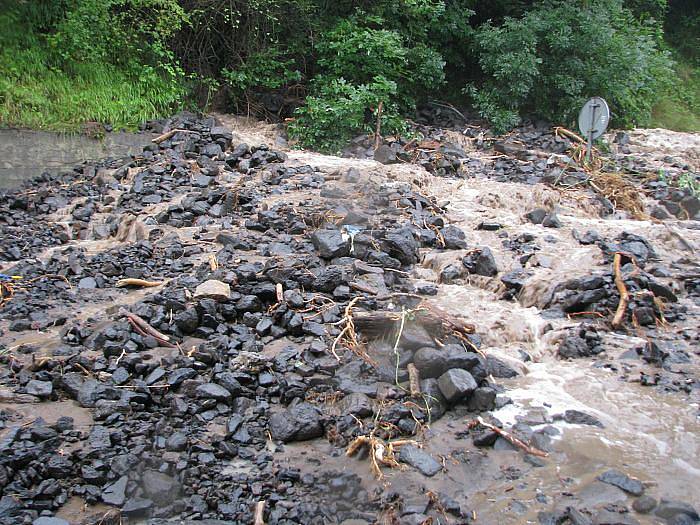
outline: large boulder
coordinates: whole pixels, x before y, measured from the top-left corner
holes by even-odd
[[[275,439],[285,442],[309,440],[323,435],[323,424],[318,410],[312,405],[308,403],[301,403],[293,407],[284,411],[275,414],[271,416],[269,421],[271,436]]]
[[[447,402],[452,403],[456,403],[468,398],[476,389],[478,386],[475,380],[467,370],[455,368],[447,371],[438,379],[438,385]]]
[[[471,353],[464,350],[464,348],[458,345],[447,345],[440,349],[429,347],[420,348],[415,354],[413,361],[420,374],[420,378],[435,378],[439,377],[449,370],[455,368],[470,370],[483,361],[482,357],[475,353]]]

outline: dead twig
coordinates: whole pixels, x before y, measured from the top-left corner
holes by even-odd
[[[163,334],[148,324],[144,319],[137,315],[130,312],[121,311],[125,315],[130,323],[141,335],[150,336],[154,338],[165,347],[176,348],[176,345],[170,342],[170,339],[167,335]]]
[[[616,328],[622,324],[626,311],[629,299],[629,293],[624,283],[621,273],[621,265],[622,253],[616,252],[614,256],[613,265],[614,277],[614,281],[620,295],[620,300],[614,317],[611,325]]]
[[[255,509],[254,520],[254,525],[266,525],[264,519],[264,513],[266,505],[266,500],[262,500],[257,502]]]
[[[416,398],[421,397],[420,378],[419,371],[413,363],[409,363],[407,367],[408,372],[409,376],[409,383],[410,393],[411,397]]]
[[[150,281],[142,279],[134,278],[123,278],[125,279],[120,279],[116,282],[115,286],[120,288],[123,287],[133,286],[140,287],[153,287],[162,285],[164,283],[161,281]]]
[[[470,422],[468,426],[470,428],[480,425],[496,433],[517,447],[529,454],[540,457],[548,457],[548,453],[528,445],[518,438],[502,429],[496,426],[486,422],[480,417]]]

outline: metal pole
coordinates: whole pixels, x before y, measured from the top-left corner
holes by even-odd
[[[586,157],[586,162],[590,163],[592,155],[593,141],[593,134],[595,121],[596,109],[600,106],[596,102],[590,105],[592,110],[591,113],[591,121],[588,132],[588,139]]]

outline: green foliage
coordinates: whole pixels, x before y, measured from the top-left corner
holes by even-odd
[[[387,101],[396,95],[396,83],[381,77],[375,77],[370,83],[357,86],[348,82],[344,79],[319,79],[315,94],[306,98],[306,105],[297,110],[295,119],[290,124],[288,130],[291,136],[299,140],[302,145],[311,145],[322,151],[336,153],[356,134],[374,130],[380,101],[384,103],[381,120],[382,130],[387,133],[392,133],[405,131],[405,123],[399,114],[397,105]]]
[[[133,128],[145,120],[166,114],[181,105],[185,94],[183,87],[184,76],[165,46],[164,38],[177,27],[170,14],[164,15],[161,11],[171,9],[174,0],[138,0],[131,2],[109,0],[109,6],[122,9],[111,18],[109,12],[101,9],[107,3],[94,0],[80,0],[71,4],[76,11],[66,10],[65,6],[51,10],[38,8],[48,3],[24,2],[0,14],[0,125],[43,129],[78,130],[86,120],[110,123],[115,126]],[[137,35],[142,38],[139,51],[115,53],[106,37],[121,33],[125,41],[129,41],[127,28],[116,29],[118,21],[124,19],[127,7],[162,20]],[[99,24],[108,24],[109,19],[116,23],[109,30]],[[124,44],[133,48],[138,41],[134,40]],[[95,31],[95,27],[107,31],[106,36]],[[114,41],[114,49],[119,49],[119,43]],[[172,24],[169,28],[163,27],[165,22]]]
[[[243,64],[239,68],[232,70],[225,68],[220,72],[224,82],[232,90],[234,97],[238,97],[251,90],[273,90],[294,82],[300,82],[301,74],[299,70],[295,68],[293,59],[285,58],[279,49],[273,47],[262,51],[255,53]]]
[[[661,95],[653,110],[651,126],[686,132],[700,132],[700,68],[687,58],[679,56],[676,65],[676,77],[671,84]]]
[[[557,122],[568,124],[573,121],[582,103],[591,96],[598,95],[607,99],[613,111],[613,125],[621,127],[648,124],[656,92],[669,77],[671,62],[668,54],[659,50],[658,27],[638,23],[618,0],[590,0],[583,8],[548,0],[539,3],[519,19],[508,18],[500,28],[488,23],[477,31],[475,37],[484,81],[479,86],[470,85],[468,91],[481,114],[493,122],[498,130],[504,131],[513,125],[523,113],[533,113]]]

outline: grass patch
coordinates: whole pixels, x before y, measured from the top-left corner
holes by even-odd
[[[57,58],[43,37],[32,32],[28,26],[7,12],[0,15],[0,126],[62,131],[78,131],[85,122],[93,121],[110,124],[116,128],[134,129],[143,121],[169,114],[180,106],[184,95],[184,89],[176,83],[157,74],[153,69],[145,65],[141,71],[131,73],[109,63],[66,63]]]
[[[674,83],[673,87],[664,93],[653,109],[651,127],[658,127],[681,132],[700,132],[700,68],[686,60],[678,59],[676,67],[677,78]]]

